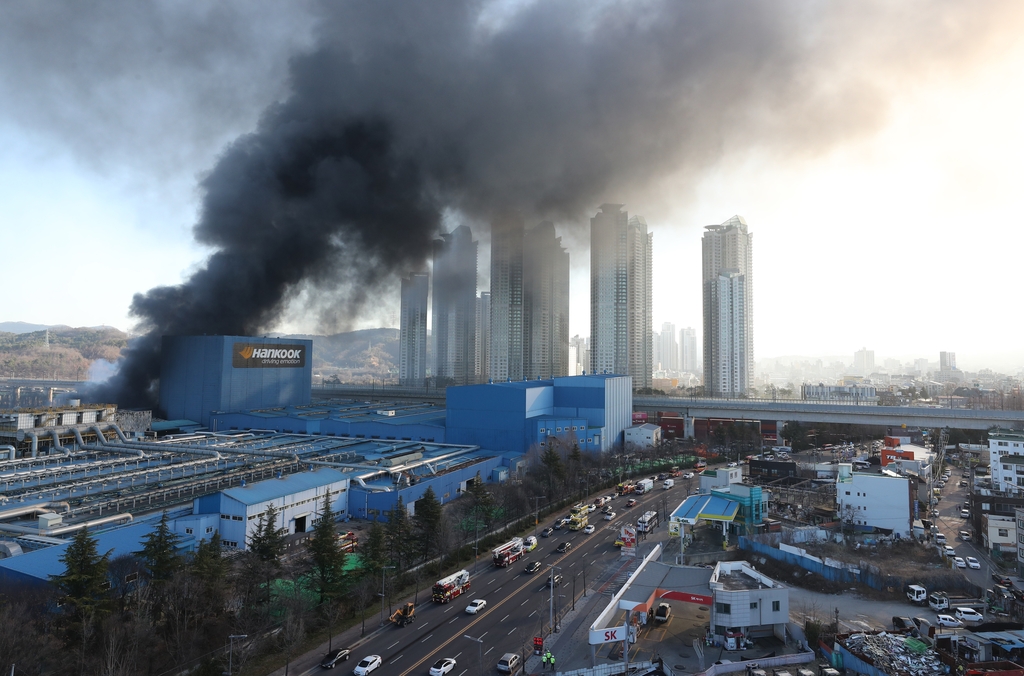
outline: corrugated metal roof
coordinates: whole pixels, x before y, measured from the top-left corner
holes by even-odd
[[[280,498],[307,490],[320,487],[352,477],[354,474],[346,474],[337,470],[322,467],[317,470],[303,472],[287,475],[280,479],[271,479],[250,484],[246,486],[226,489],[221,493],[246,505],[253,505]]]
[[[19,556],[0,560],[0,567],[31,577],[47,581],[50,576],[64,573],[66,568],[60,560],[67,548],[68,544],[63,544],[27,552]],[[126,527],[94,534],[97,540],[97,551],[101,554],[111,551],[110,558],[138,551],[142,549],[141,540],[156,528],[156,523],[147,522],[134,524]],[[192,537],[182,537],[178,547],[189,551],[195,542]]]

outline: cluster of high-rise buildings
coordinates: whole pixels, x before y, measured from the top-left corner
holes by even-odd
[[[491,223],[490,289],[477,293],[478,244],[468,226],[462,225],[434,241],[432,274],[417,272],[402,280],[400,342],[400,384],[420,387],[430,378],[439,385],[547,378],[585,373],[630,375],[635,389],[651,388],[654,368],[692,372],[699,371],[696,330],[666,324],[659,335],[652,331],[652,236],[643,217],[629,215],[620,204],[603,204],[591,220],[590,337],[569,337],[569,256],[550,221],[530,227],[513,214]],[[744,394],[751,383],[753,365],[751,236],[743,219],[737,216],[720,225],[707,227],[703,240],[704,363],[705,387],[710,394]],[[430,307],[430,332],[427,327],[428,303]]]

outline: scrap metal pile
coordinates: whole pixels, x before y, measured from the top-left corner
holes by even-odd
[[[940,660],[938,654],[923,641],[900,634],[881,632],[875,634],[853,633],[839,642],[851,653],[889,676],[926,676],[946,674],[949,670]]]

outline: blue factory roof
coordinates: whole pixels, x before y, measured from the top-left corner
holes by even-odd
[[[670,519],[679,520],[692,524],[701,519],[720,521],[733,521],[738,513],[740,506],[738,502],[717,496],[707,495],[697,495],[689,497],[672,512]]]
[[[230,488],[222,491],[223,494],[246,505],[255,505],[311,489],[321,487],[353,476],[334,469],[321,467],[317,470],[297,473],[285,476],[280,479],[271,479],[250,484],[243,487]]]
[[[52,576],[65,572],[66,568],[60,560],[71,540],[64,544],[56,545],[26,552],[19,556],[0,560],[0,568],[28,577],[46,581]],[[144,522],[108,531],[96,533],[97,551],[101,554],[110,551],[110,559],[142,550],[141,540],[156,528],[156,523]],[[193,538],[183,538],[179,543],[179,549],[191,550],[194,544]]]

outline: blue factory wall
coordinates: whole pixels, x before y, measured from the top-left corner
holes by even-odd
[[[162,340],[160,394],[161,413],[169,419],[188,419],[208,425],[212,411],[234,411],[281,406],[308,404],[311,398],[312,341],[232,336],[165,336]]]
[[[212,415],[209,424],[211,431],[221,431],[251,429],[270,429],[283,432],[372,439],[418,441],[444,443],[446,434],[442,419],[437,423],[428,423],[378,420],[378,421],[301,417],[287,413],[279,415],[250,412],[220,413]]]
[[[557,378],[553,380],[487,384],[447,388],[447,443],[474,444],[490,449],[521,452],[551,436],[564,436],[591,450],[607,450],[622,443],[623,431],[632,424],[632,394],[631,377],[625,376],[592,375]]]

